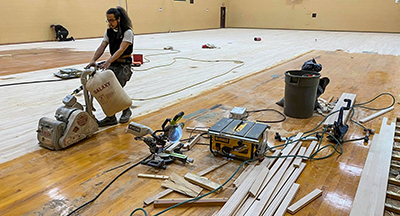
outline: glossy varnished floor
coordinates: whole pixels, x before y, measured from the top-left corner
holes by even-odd
[[[125,133],[127,123],[104,131],[85,141],[65,150],[57,152],[41,149],[0,165],[0,215],[64,215],[96,196],[113,178],[126,168],[149,154],[148,148],[144,143],[134,140],[132,135]],[[236,106],[246,107],[250,110],[266,108],[283,109],[274,104],[284,95],[284,71],[300,68],[303,62],[313,57],[323,65],[322,77],[327,76],[332,80],[325,93],[321,97],[326,99],[332,96],[339,97],[344,92],[357,94],[357,103],[364,102],[383,92],[398,94],[400,60],[398,56],[370,54],[359,54],[325,51],[315,51],[266,71],[261,72],[189,99],[180,101],[176,104],[153,113],[132,120],[156,129],[160,128],[163,121],[181,111],[186,112],[186,126],[211,126]],[[348,215],[355,195],[370,144],[359,142],[344,143],[342,156],[336,153],[329,159],[309,161],[298,181],[300,188],[295,200],[318,187],[324,191],[322,196],[295,215]],[[165,175],[174,172],[183,175],[189,172],[196,173],[223,159],[213,156],[209,151],[208,146],[196,145],[187,155],[195,160],[195,164],[183,165],[178,162],[170,165],[166,170],[160,170],[140,165],[123,175],[92,204],[83,210],[81,215],[128,215],[135,209],[143,206],[142,200],[151,195],[162,191],[161,180],[153,180],[137,178],[138,173],[155,173]],[[274,142],[272,133],[277,132],[284,136],[291,135],[314,128],[323,118],[316,114],[308,119],[297,119],[289,118],[283,123],[271,124],[270,141]],[[218,211],[219,207],[174,208],[162,215],[211,215]],[[205,176],[213,181],[222,184],[235,170],[241,161],[234,161]],[[350,128],[345,138],[352,138],[363,136],[363,129],[349,122]],[[273,120],[280,117],[269,113],[258,113],[250,116],[249,120]],[[384,97],[370,105],[374,107],[385,107],[391,103],[390,97]],[[364,125],[379,130],[382,116]],[[234,191],[229,185],[222,193],[210,197],[229,197]],[[394,122],[394,116],[399,116],[400,109],[396,103],[395,110],[384,115]],[[373,113],[362,109],[356,109],[355,120]],[[164,209],[155,209],[151,205],[145,208],[148,213],[155,214]],[[173,192],[165,198],[184,197]],[[120,168],[113,168],[131,161],[131,163]],[[332,149],[328,148],[321,156],[329,153]],[[209,142],[202,138],[201,143]],[[190,134],[184,133],[184,139]],[[134,215],[144,215],[139,212]]]

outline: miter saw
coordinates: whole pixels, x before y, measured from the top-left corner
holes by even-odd
[[[135,122],[131,122],[128,127],[127,131],[135,136],[135,140],[141,140],[147,144],[153,156],[141,163],[144,164],[155,167],[159,168],[166,169],[166,164],[170,163],[177,159],[183,163],[192,163],[194,159],[190,159],[185,155],[180,152],[180,147],[174,149],[169,152],[168,147],[174,145],[178,143],[182,136],[182,130],[184,123],[177,123],[183,116],[185,112],[179,112],[173,119],[167,118],[162,125],[162,129],[154,131],[149,127]]]

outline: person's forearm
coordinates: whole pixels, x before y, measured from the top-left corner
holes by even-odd
[[[111,63],[115,61],[123,54],[124,50],[120,49],[119,49],[107,60]]]
[[[104,49],[102,49],[99,47],[96,51],[92,59],[93,62],[97,61],[103,54],[104,53]]]

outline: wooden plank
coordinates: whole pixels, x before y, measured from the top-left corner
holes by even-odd
[[[293,163],[294,168],[295,167],[299,167],[300,163],[301,163],[303,158],[301,157],[296,157]],[[304,156],[305,153],[307,148],[305,147],[301,147],[298,154],[296,155],[300,156]]]
[[[322,195],[322,190],[318,189],[315,189],[315,190],[305,196],[290,206],[289,205],[288,209],[287,209],[289,213],[294,214],[317,198]]]
[[[393,212],[399,214],[400,214],[400,208],[397,206],[395,206],[391,204],[385,203],[385,210],[387,210],[391,212]]]
[[[244,202],[249,190],[255,179],[253,176],[258,172],[259,166],[258,168],[254,168],[251,172],[246,178],[243,182],[238,188],[232,195],[227,202],[219,211],[217,215],[218,216],[229,216],[233,214],[240,205]]]
[[[295,196],[299,189],[300,185],[294,182],[288,193],[285,197],[284,199],[275,213],[274,216],[284,216],[287,211],[287,209],[290,204],[293,200]]]
[[[237,188],[237,187],[241,186],[240,185],[247,177],[255,167],[255,165],[254,164],[250,164],[250,165],[245,168],[245,169],[237,179],[233,182],[233,186]]]
[[[178,147],[181,143],[179,141],[177,142],[176,142],[169,146],[165,151],[168,152],[173,152],[174,149]]]
[[[197,175],[202,176],[203,176],[221,167],[230,162],[231,161],[227,160],[222,163],[214,165],[211,166],[202,171],[198,172]]]
[[[388,181],[388,183],[398,185],[396,186],[400,186],[400,180],[398,180],[395,178],[389,178]]]
[[[306,157],[303,157],[303,160],[308,160],[309,156],[310,157],[318,143],[318,141],[312,141],[307,149],[306,153],[303,155]]]
[[[162,175],[146,174],[140,173],[139,172],[138,177],[147,178],[162,179],[164,180],[169,179],[169,176]]]
[[[393,110],[394,109],[393,105],[392,107],[382,110],[371,115],[366,117],[359,120],[360,123],[364,123],[369,121],[375,118],[388,112]]]
[[[184,144],[184,148],[189,149],[190,149],[200,140],[201,136],[201,134],[197,134],[189,143]]]
[[[207,132],[208,134],[208,128],[202,128],[198,127],[200,128],[192,127],[186,127],[186,130],[189,132],[198,132],[202,133]]]
[[[227,201],[229,199],[225,198],[204,198],[197,200],[180,205],[179,207],[196,206],[220,206],[224,205]],[[187,201],[192,199],[177,198],[179,199],[158,199],[154,201],[154,208],[166,208],[177,204],[183,202]]]
[[[297,140],[297,141],[287,145],[282,151],[282,155],[288,155],[300,140],[299,140],[302,136],[303,134],[304,133],[300,132],[294,137],[294,140]]]
[[[392,155],[392,160],[395,160],[400,161],[400,156],[396,155]]]
[[[265,167],[257,174],[257,176],[255,182],[254,182],[249,191],[250,195],[252,195],[254,197],[257,193],[262,185],[263,182],[267,176],[269,169]]]
[[[198,176],[198,175],[191,173],[187,173],[184,177],[186,180],[192,183],[200,186],[204,188],[212,191],[213,190],[214,190],[221,186],[220,185],[207,179],[208,178]],[[218,191],[215,192],[219,193],[222,190],[222,186]]]
[[[347,106],[347,102],[344,102],[344,99],[350,99],[351,101],[351,105],[349,106],[353,106],[354,103],[356,98],[356,94],[344,93],[343,93],[340,98],[336,104],[334,108],[331,112],[332,113],[336,111],[340,110],[341,107],[346,106]],[[328,117],[323,124],[324,126],[334,124],[335,121],[337,121],[339,114],[339,112],[336,112]],[[344,110],[343,113],[343,123],[345,124],[347,122],[350,110]]]
[[[151,204],[157,199],[159,199],[173,192],[173,190],[171,189],[167,189],[155,195],[150,197],[151,198],[148,198],[143,201],[146,206]]]
[[[299,177],[305,168],[306,164],[305,163],[301,163],[299,168],[295,168],[295,170],[288,180],[284,184],[281,188],[277,188],[276,190],[277,194],[276,197],[272,197],[266,202],[267,199],[261,199],[260,197],[260,202],[257,204],[262,207],[261,212],[257,214],[260,215],[264,215],[264,213],[271,214],[279,207],[279,205],[284,197],[284,196],[288,191],[290,189],[291,185],[293,185]],[[289,167],[293,167],[295,166],[291,166]]]
[[[269,164],[268,162],[267,168],[270,169],[274,163],[275,163],[278,158],[279,155],[281,155],[281,150],[277,150],[271,155],[274,157],[269,159]]]
[[[178,175],[175,173],[171,173],[170,176],[170,180],[177,184],[179,184],[193,191],[198,195],[200,194],[203,189],[200,187],[196,185],[192,184],[188,182],[182,177]]]
[[[268,201],[267,206],[271,203],[271,201],[275,198],[279,191],[288,180],[292,174],[293,174],[296,169],[297,168],[293,166],[289,166],[285,173],[284,174],[282,178],[279,182],[272,195],[271,196],[270,200]]]
[[[350,214],[351,216],[366,215],[383,215],[384,211],[384,206],[388,180],[390,183],[389,172],[391,161],[395,123],[391,123],[391,125],[387,125],[387,118],[383,118],[381,127],[380,134],[375,134],[372,141],[357,190],[353,203],[353,205]]]
[[[269,200],[270,199],[273,192],[276,188],[283,176],[288,167],[290,166],[293,160],[293,157],[287,157],[289,158],[285,158],[285,162],[284,163],[277,173],[271,178],[270,182],[268,182],[264,188],[262,188],[261,192],[258,196],[259,200],[258,202],[254,202],[253,204],[248,211],[247,210],[246,216],[252,216],[261,214],[263,212],[265,205]],[[290,155],[295,155],[300,147],[301,146],[297,144],[295,148],[290,153]]]
[[[178,184],[175,183],[169,180],[165,180],[162,184],[163,187],[171,189],[175,191],[191,197],[197,197],[199,194],[182,185]]]
[[[386,194],[386,196],[393,199],[400,200],[400,194],[398,193],[393,192],[391,191],[387,191]]]

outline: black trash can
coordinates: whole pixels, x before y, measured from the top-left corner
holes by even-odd
[[[308,118],[313,115],[318,85],[319,84],[320,74],[316,72],[300,70],[293,70],[285,72],[285,80],[284,111],[285,115],[296,118]]]

